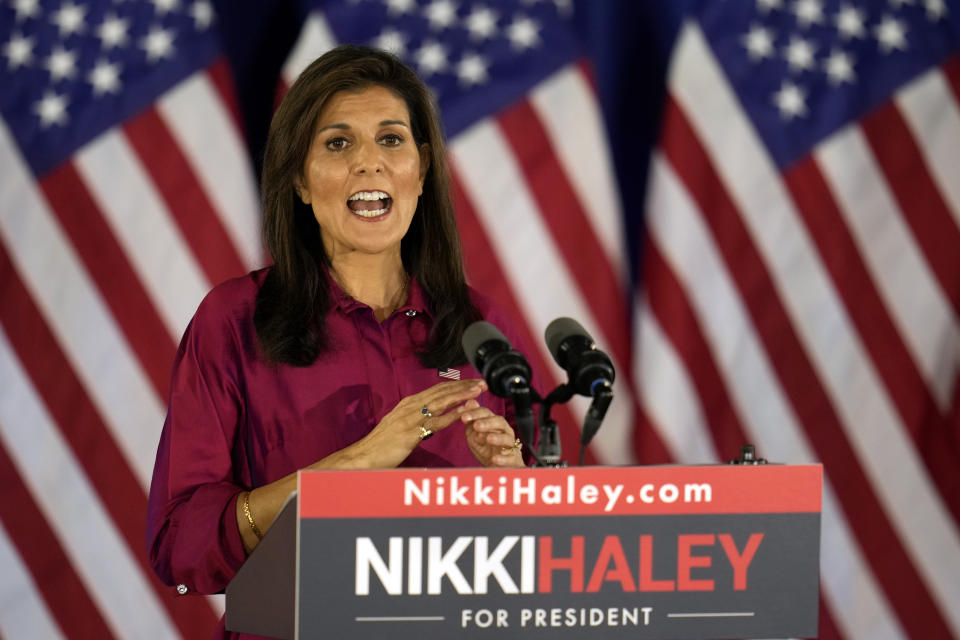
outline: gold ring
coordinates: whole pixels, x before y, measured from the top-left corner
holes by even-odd
[[[431,412],[425,404],[421,409],[420,412],[423,415],[427,417],[432,417],[432,413]]]
[[[516,438],[512,446],[508,447],[501,448],[500,455],[506,455],[512,451],[518,452],[519,453],[522,449],[522,443],[520,439]]]
[[[421,441],[425,441],[434,435],[434,431],[428,428],[423,425],[420,425],[419,430],[419,437]]]

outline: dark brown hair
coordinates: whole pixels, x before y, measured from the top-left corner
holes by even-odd
[[[268,361],[301,366],[310,365],[329,347],[324,319],[332,303],[324,270],[330,266],[312,209],[297,197],[294,184],[301,178],[319,115],[332,96],[341,91],[359,91],[372,86],[384,86],[405,101],[409,112],[412,135],[417,146],[427,145],[430,161],[421,196],[410,226],[400,245],[404,269],[422,285],[433,320],[432,330],[417,355],[424,367],[446,367],[466,361],[459,341],[466,326],[480,316],[469,298],[463,268],[459,238],[449,188],[445,144],[430,92],[413,71],[388,52],[346,44],[329,51],[312,63],[295,81],[273,117],[265,150],[261,188],[265,242],[274,262],[257,297],[254,322],[261,347]]]

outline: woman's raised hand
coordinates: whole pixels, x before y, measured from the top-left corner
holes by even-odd
[[[419,393],[403,398],[377,425],[372,431],[355,446],[341,451],[345,453],[357,447],[356,454],[363,454],[366,460],[357,459],[355,468],[392,468],[398,465],[424,440],[460,419],[463,414],[457,409],[469,402],[478,407],[475,399],[488,388],[483,380],[472,379],[466,380],[441,382]]]
[[[521,452],[521,446],[512,428],[505,418],[494,413],[488,408],[480,406],[475,400],[469,400],[461,412],[461,419],[466,426],[466,434],[468,445],[479,462],[485,466],[517,467],[525,465]]]

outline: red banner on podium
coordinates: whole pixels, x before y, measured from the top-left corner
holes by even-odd
[[[300,475],[299,517],[304,518],[380,518],[435,517],[643,515],[750,513],[812,513],[821,511],[820,466],[759,465],[755,466],[724,465],[687,467],[673,466],[635,468],[505,469],[404,470],[352,472],[308,472]]]

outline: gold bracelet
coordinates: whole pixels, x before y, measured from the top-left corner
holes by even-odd
[[[242,509],[252,531],[259,541],[263,536],[254,520],[249,505],[250,492],[245,492]]]

